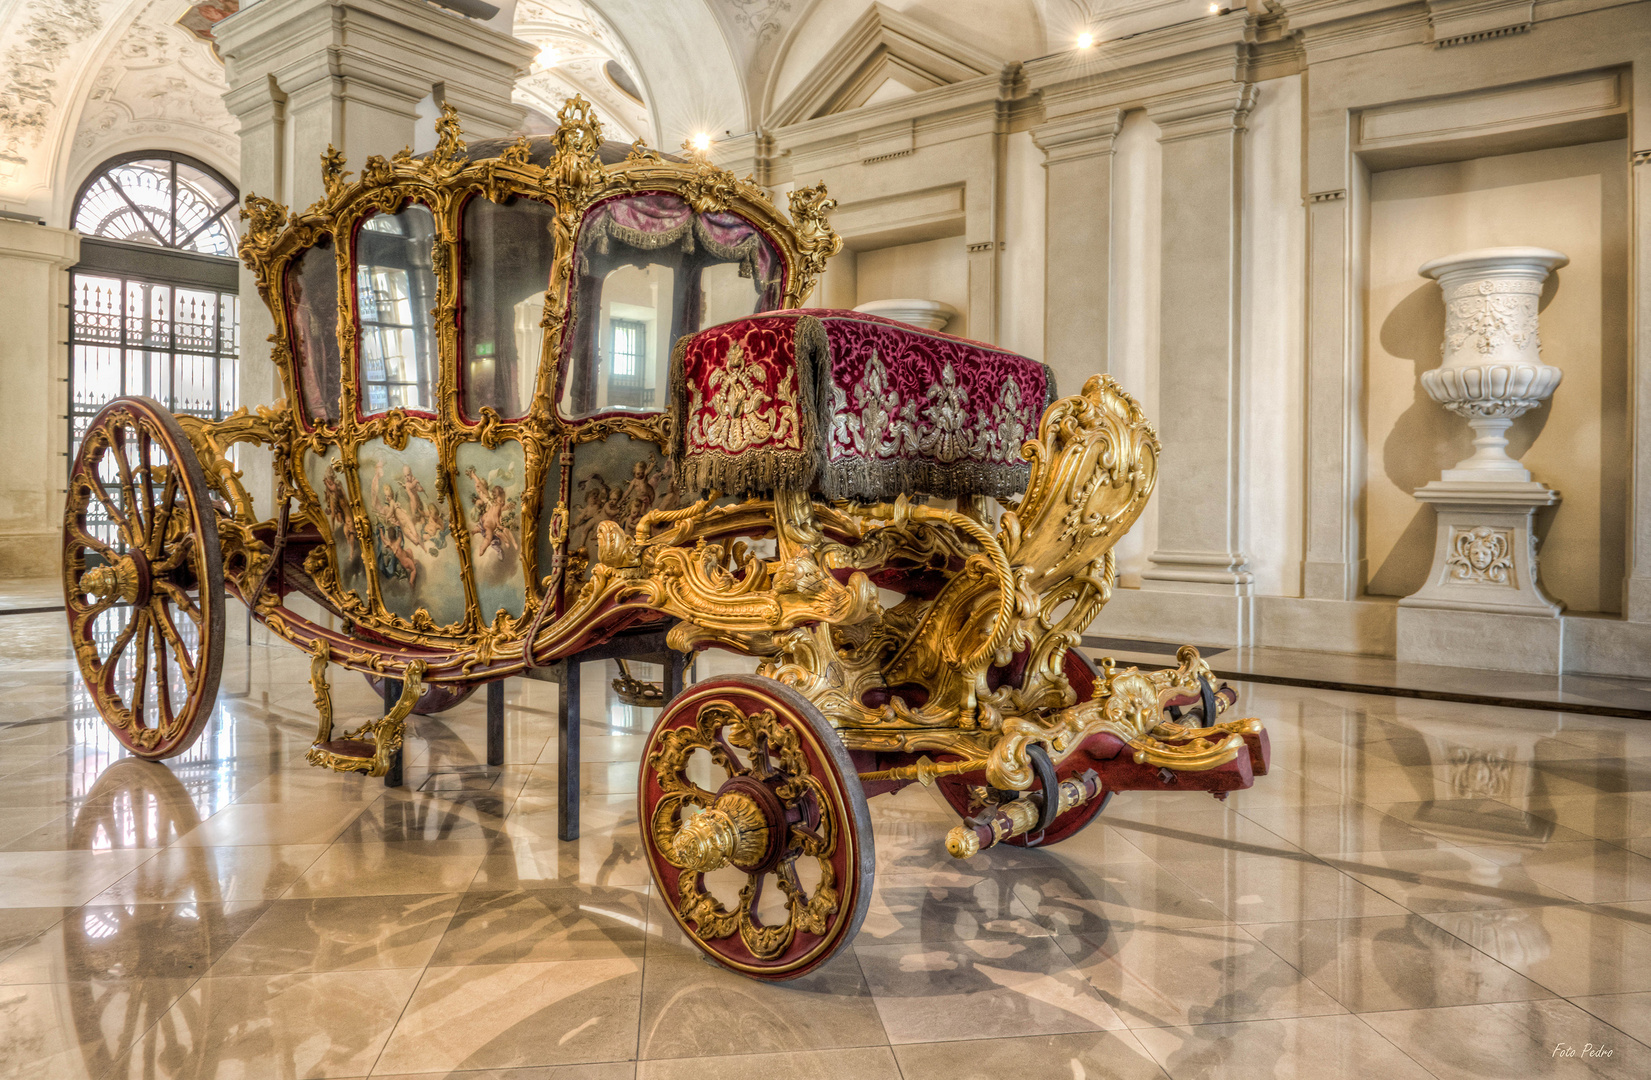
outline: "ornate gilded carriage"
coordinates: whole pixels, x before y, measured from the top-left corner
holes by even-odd
[[[964,818],[946,844],[960,858],[996,844],[1048,845],[1078,832],[1117,790],[1246,788],[1267,764],[1259,723],[1218,719],[1234,699],[1190,648],[1166,671],[1098,669],[1075,647],[1114,586],[1113,545],[1141,513],[1154,485],[1159,441],[1134,401],[1105,375],[1059,401],[1046,368],[999,349],[846,312],[798,310],[839,242],[823,186],[792,192],[786,217],[758,189],[691,153],[686,160],[604,142],[587,104],[574,98],[553,137],[467,147],[449,110],[432,154],[370,158],[353,182],[335,152],[323,159],[324,196],[301,214],[250,196],[241,251],[276,322],[271,342],[286,401],[216,423],[172,416],[145,398],[117,399],[92,423],[72,471],[65,529],[65,592],[77,658],[107,724],[136,755],[158,760],[187,750],[211,713],[222,652],[226,591],[276,634],[309,653],[320,723],[312,763],[383,776],[409,716],[647,624],[667,625],[674,649],[722,648],[758,658],[756,674],[705,679],[665,704],[641,763],[640,818],[654,877],[686,933],[721,964],[761,978],[789,978],[814,968],[853,936],[866,909],[874,865],[866,796],[934,783]],[[350,732],[333,732],[328,665],[403,681],[396,707]],[[269,454],[270,491],[253,494],[241,468],[254,446]]]

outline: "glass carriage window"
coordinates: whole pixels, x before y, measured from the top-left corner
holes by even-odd
[[[314,246],[304,251],[289,267],[284,278],[285,300],[297,380],[307,416],[311,423],[337,424],[341,418],[340,389],[342,367],[338,342],[337,273],[335,253],[330,238],[324,237]]]
[[[437,368],[433,313],[437,290],[433,269],[434,221],[428,208],[413,203],[396,214],[377,214],[364,221],[356,241],[356,292],[360,326],[359,364],[362,414],[370,415],[398,408],[419,411],[432,411]]]
[[[69,372],[69,428],[71,461],[91,417],[116,396],[153,396],[171,412],[219,420],[238,405],[239,263],[234,259],[237,192],[223,177],[181,155],[158,151],[115,158],[103,165],[81,186],[70,219],[82,234],[81,261],[70,271]]]
[[[783,267],[776,250],[752,224],[731,213],[696,214],[681,197],[661,192],[610,200],[587,213],[578,238],[573,285],[573,323],[559,398],[561,413],[572,420],[615,411],[661,411],[671,347],[679,337],[708,326],[779,307],[783,300]]]
[[[465,205],[461,229],[461,405],[466,418],[479,419],[482,407],[490,407],[509,420],[525,416],[531,405],[544,336],[542,324],[545,297],[555,257],[554,207],[528,199],[515,197],[500,205],[478,196]]]

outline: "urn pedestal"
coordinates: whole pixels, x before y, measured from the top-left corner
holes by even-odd
[[[920,299],[892,299],[867,302],[856,306],[853,310],[890,319],[929,330],[939,331],[958,314],[957,309],[943,302]]]
[[[1434,506],[1437,519],[1434,559],[1423,588],[1399,601],[1397,655],[1401,661],[1549,672],[1559,671],[1563,606],[1544,593],[1540,585],[1533,520],[1537,510],[1560,502],[1560,493],[1539,482],[1506,452],[1506,432],[1513,420],[1549,397],[1562,378],[1560,369],[1542,362],[1538,329],[1538,300],[1549,272],[1569,261],[1562,253],[1541,248],[1500,248],[1475,251],[1428,262],[1418,272],[1439,281],[1448,311],[1442,365],[1421,375],[1422,386],[1442,406],[1465,418],[1474,431],[1474,453],[1414,493],[1418,500]]]

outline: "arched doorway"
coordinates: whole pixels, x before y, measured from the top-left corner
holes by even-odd
[[[76,196],[70,225],[82,234],[80,262],[71,270],[69,401],[69,456],[72,461],[88,421],[112,398],[131,394],[153,397],[172,412],[219,419],[236,408],[239,323],[237,242],[239,192],[227,178],[195,159],[171,151],[139,151],[107,160],[86,179]]]

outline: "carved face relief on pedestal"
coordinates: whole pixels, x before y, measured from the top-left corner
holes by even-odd
[[[1454,529],[1450,537],[1446,562],[1448,583],[1512,586],[1512,549],[1510,533],[1506,530],[1481,526],[1470,529]]]

